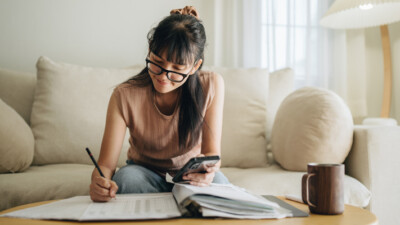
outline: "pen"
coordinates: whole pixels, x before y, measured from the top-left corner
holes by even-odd
[[[105,178],[105,177],[97,163],[92,154],[88,148],[86,148],[86,150],[92,161],[95,166],[102,177]]]

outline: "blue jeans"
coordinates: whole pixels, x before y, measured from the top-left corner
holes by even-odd
[[[164,192],[168,192],[172,191],[173,184],[166,182],[164,177],[161,176],[155,172],[142,166],[136,164],[131,160],[127,160],[127,165],[124,166],[117,171],[111,179],[116,182],[118,186],[117,194],[138,193],[149,193]],[[229,184],[228,180],[221,171],[217,171],[213,180],[213,183],[225,184]]]

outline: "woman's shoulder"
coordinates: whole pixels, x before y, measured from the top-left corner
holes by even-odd
[[[199,70],[199,77],[210,78],[208,79],[213,78],[214,78],[218,76],[220,76],[220,75],[213,71],[209,70]]]
[[[209,70],[200,70],[199,73],[199,77],[202,82],[204,86],[215,86],[213,87],[217,88],[222,85],[224,85],[224,83],[223,79],[221,75],[213,71]]]
[[[201,81],[211,84],[219,83],[223,82],[223,79],[221,75],[213,71],[209,70],[200,70],[199,73],[199,77]]]
[[[199,72],[199,77],[203,87],[203,91],[205,92],[205,95],[208,100],[209,104],[213,101],[212,100],[216,94],[217,93],[224,92],[224,82],[222,78],[222,76],[215,72],[207,70],[202,70],[200,71]]]
[[[115,87],[117,88],[115,89],[123,89],[130,88],[132,87],[132,83],[128,80],[129,81],[126,81],[122,83],[121,83]]]
[[[117,89],[123,90],[124,89],[134,90],[141,89],[145,89],[150,87],[151,86],[142,82],[131,79],[117,85],[116,88]]]
[[[132,97],[133,96],[137,96],[140,94],[146,94],[149,88],[152,88],[148,85],[138,85],[136,81],[132,80],[128,80],[120,84],[115,87],[114,92],[118,92],[120,95],[124,95]]]

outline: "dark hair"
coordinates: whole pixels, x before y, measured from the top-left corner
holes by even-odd
[[[172,14],[160,22],[157,27],[153,28],[148,34],[149,51],[157,55],[166,52],[167,60],[177,64],[184,64],[195,63],[201,59],[204,63],[204,51],[206,40],[205,30],[200,20],[190,15]],[[182,150],[186,148],[192,148],[198,141],[201,135],[203,120],[202,110],[205,106],[205,96],[198,75],[197,70],[193,75],[189,76],[185,83],[180,88],[182,89],[178,127],[179,143],[179,148]],[[151,80],[146,67],[139,74],[129,79],[137,82],[131,82],[138,86],[146,86],[152,84]],[[198,70],[201,69],[201,64]]]

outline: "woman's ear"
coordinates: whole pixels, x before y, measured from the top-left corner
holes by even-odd
[[[202,63],[203,62],[202,59],[199,59],[193,68],[190,74],[192,75],[193,74],[198,70]]]

